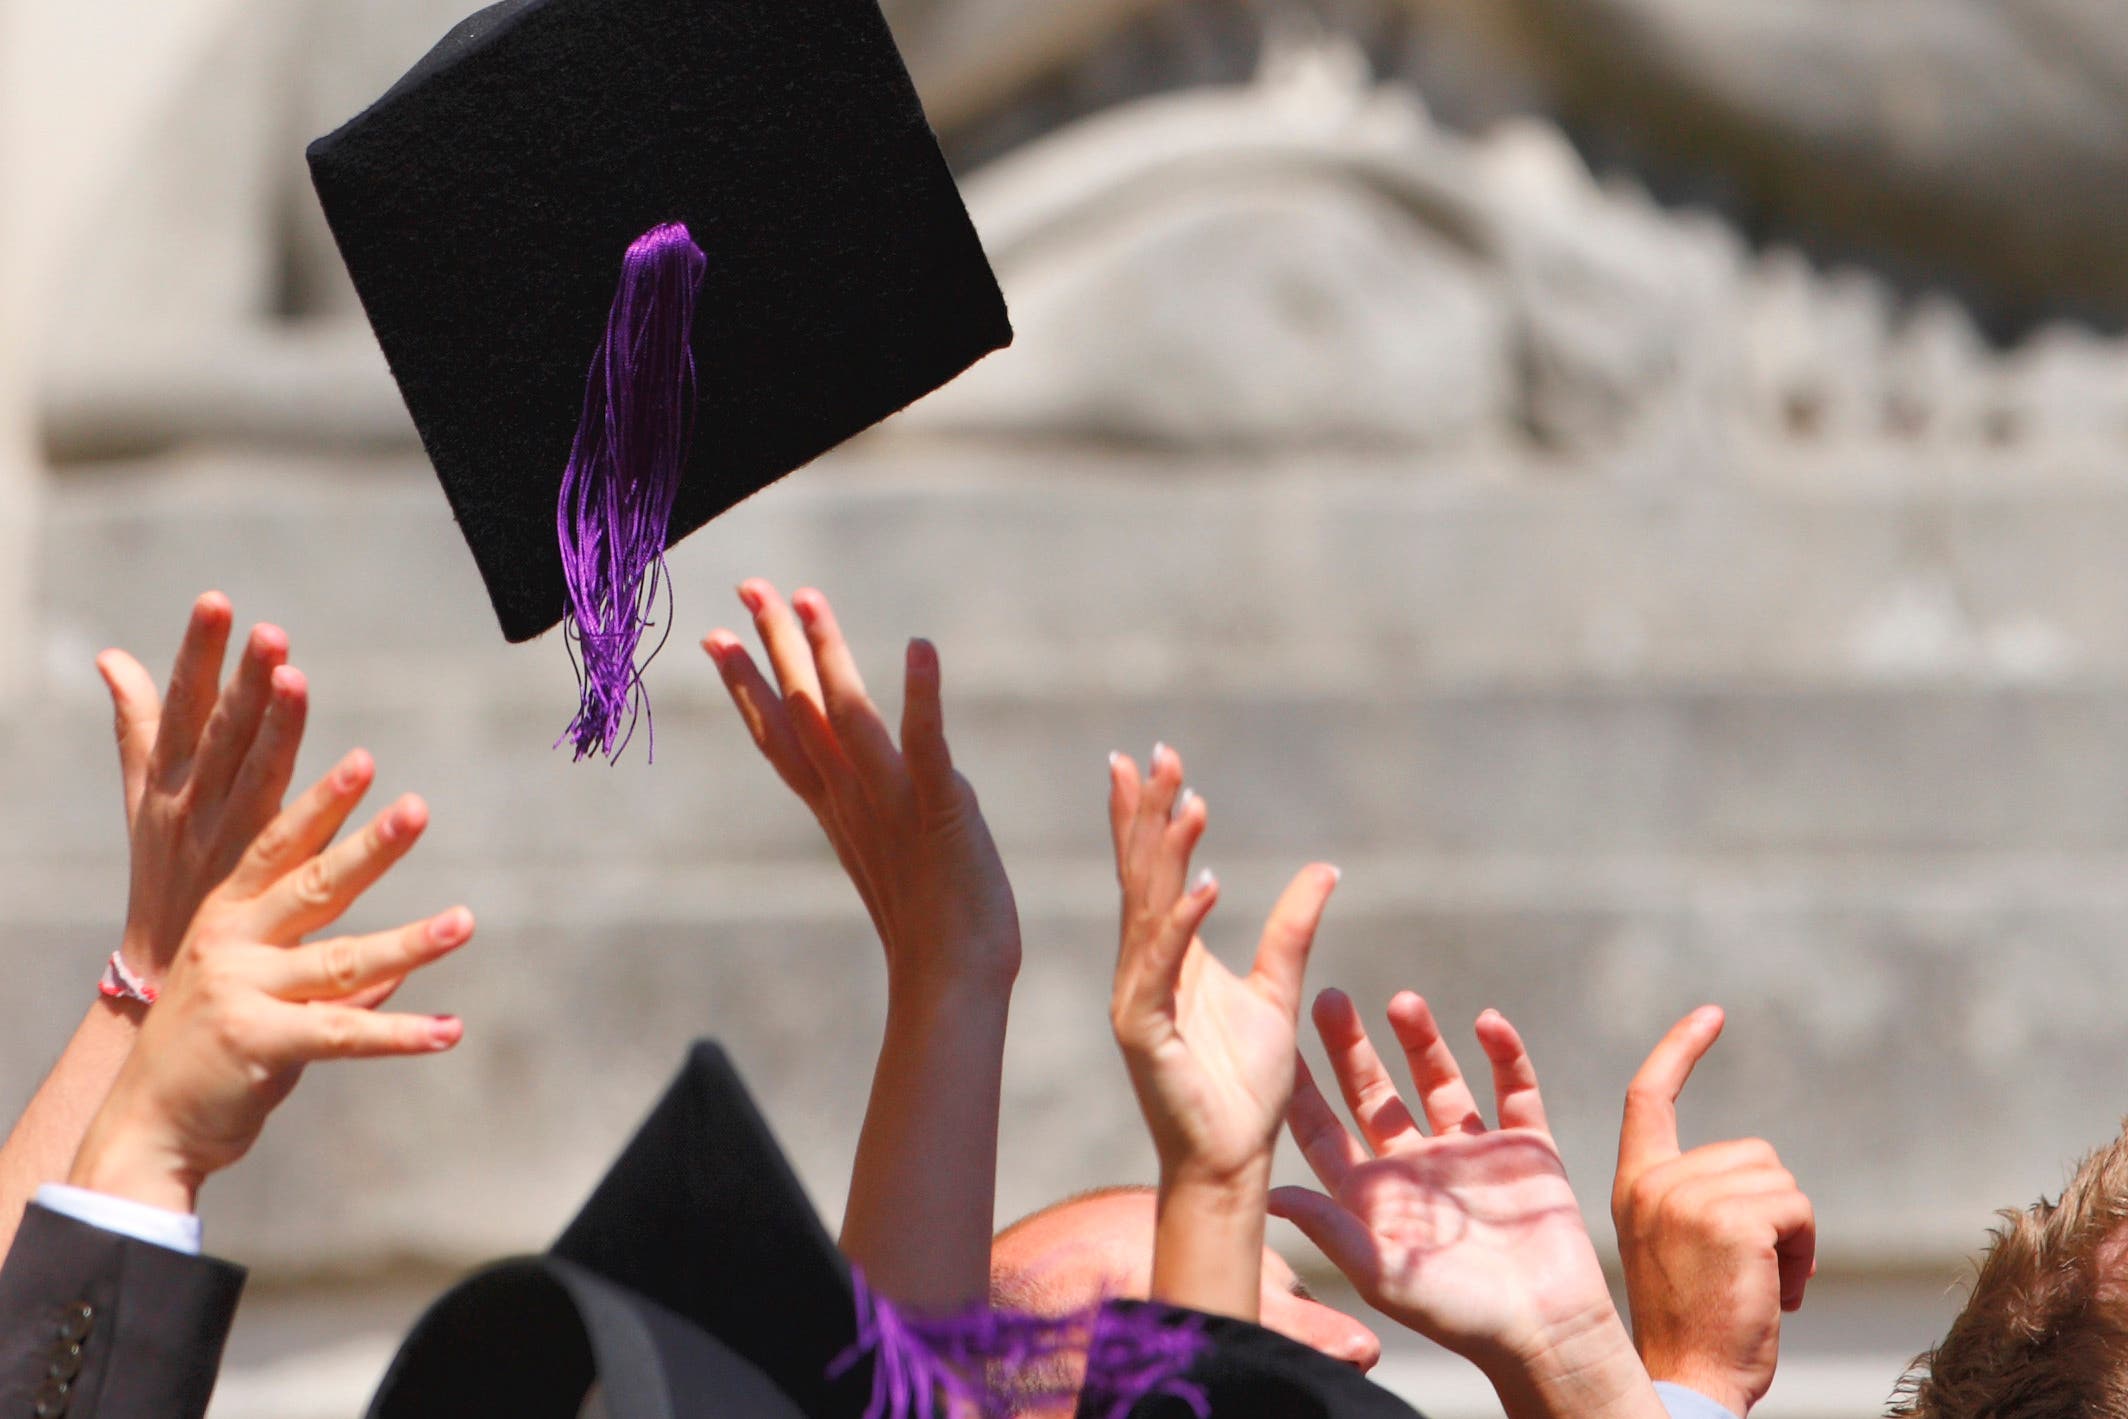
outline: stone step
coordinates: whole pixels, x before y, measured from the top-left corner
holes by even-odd
[[[958,756],[1003,840],[1022,853],[1096,852],[1105,831],[1106,754],[1123,747],[1143,761],[1156,737],[1175,743],[1215,816],[1214,850],[1336,852],[1393,844],[1406,853],[1762,853],[2107,852],[2128,847],[2128,683],[2041,687],[1595,687],[1332,697],[1314,693],[992,696],[949,689],[948,721]],[[387,790],[420,789],[436,807],[435,860],[541,864],[771,860],[809,850],[817,830],[755,753],[705,660],[687,651],[656,690],[656,763],[637,744],[621,765],[575,764],[550,746],[575,704],[569,686],[536,702],[441,695],[423,708],[363,708],[340,672],[319,671],[304,774],[320,773],[349,745],[375,753]],[[105,858],[120,846],[108,714],[92,676],[76,697],[38,702],[1,717],[0,782],[38,810],[0,821],[0,862]]]
[[[1789,460],[1781,473],[1710,469],[1691,479],[1577,476],[1477,458],[1442,464],[1345,459],[1225,465],[1033,449],[981,451],[889,439],[859,443],[763,494],[686,542],[674,558],[682,647],[738,610],[727,589],[745,574],[824,584],[840,600],[857,641],[887,661],[907,634],[932,635],[962,687],[1032,694],[1128,689],[1381,693],[1447,686],[1694,681],[2036,683],[2128,676],[2128,479],[2119,463],[2057,455],[2036,469],[2005,456],[1900,460],[1864,451]],[[428,704],[469,693],[549,694],[569,681],[558,645],[505,651],[439,491],[418,458],[203,452],[149,463],[69,468],[53,485],[45,540],[47,656],[62,673],[110,640],[161,651],[178,608],[205,585],[224,585],[244,613],[287,623],[306,665],[346,671],[344,695]]]

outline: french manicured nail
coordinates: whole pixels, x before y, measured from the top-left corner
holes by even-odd
[[[430,1042],[432,1048],[440,1051],[452,1047],[463,1037],[463,1025],[461,1020],[454,1016],[438,1016],[432,1018],[430,1028]]]
[[[470,936],[472,928],[472,915],[463,908],[454,908],[431,920],[429,934],[434,943],[445,946],[460,944]]]
[[[1197,796],[1192,789],[1185,787],[1179,792],[1171,811],[1171,819],[1179,819],[1191,803]]]
[[[1197,871],[1191,882],[1190,891],[1191,895],[1200,895],[1214,888],[1217,883],[1216,876],[1207,866]]]
[[[1341,868],[1334,865],[1326,865],[1329,873],[1332,884],[1335,885],[1341,882],[1342,874]]]
[[[1119,769],[1123,755],[1118,751],[1111,751],[1107,757],[1107,762],[1112,773]]]
[[[1156,742],[1149,756],[1148,763],[1148,772],[1149,776],[1159,771],[1168,756],[1171,752],[1164,742]]]

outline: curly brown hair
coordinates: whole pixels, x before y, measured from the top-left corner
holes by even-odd
[[[2006,1209],[1975,1275],[1966,1304],[1941,1343],[1915,1359],[1894,1394],[1890,1414],[1897,1419],[2128,1419],[2128,1126],[2121,1136],[2081,1160],[2056,1203],[2042,1199],[2025,1211]]]

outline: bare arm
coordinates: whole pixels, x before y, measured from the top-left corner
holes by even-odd
[[[308,701],[300,675],[276,689],[275,678],[287,655],[287,637],[271,625],[255,628],[227,690],[218,685],[231,623],[231,607],[217,592],[196,601],[165,697],[137,661],[122,651],[107,651],[97,662],[113,700],[131,851],[128,915],[119,954],[136,977],[159,986],[199,905],[231,869],[249,841],[277,810],[293,769]],[[0,1253],[10,1244],[24,1208],[40,1184],[63,1180],[88,1127],[130,1054],[147,1012],[142,1005],[98,998],[0,1148]],[[84,962],[84,990],[94,976]]]
[[[1111,1022],[1160,1161],[1151,1298],[1164,1303],[1254,1321],[1259,1318],[1265,1210],[1273,1152],[1294,1078],[1295,1038],[1302,980],[1318,922],[1337,880],[1336,869],[1320,864],[1304,869],[1285,890],[1266,923],[1252,970],[1235,977],[1196,938],[1217,899],[1217,884],[1207,872],[1186,887],[1191,855],[1207,824],[1204,800],[1183,793],[1180,757],[1164,747],[1155,749],[1142,784],[1134,763],[1119,754],[1112,759],[1110,810],[1123,901],[1121,939],[1111,1004]]]
[[[1019,927],[1012,891],[971,787],[954,769],[943,728],[938,658],[927,642],[909,643],[900,745],[868,697],[826,598],[800,590],[790,608],[766,582],[750,581],[740,588],[781,688],[773,691],[736,637],[720,629],[704,641],[762,754],[815,815],[871,915],[886,954],[888,1019],[857,1149],[841,1246],[885,1295],[914,1308],[942,1312],[987,1297],[1004,1039],[1010,994],[1020,961]]]

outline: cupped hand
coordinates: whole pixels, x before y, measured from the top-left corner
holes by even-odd
[[[1253,967],[1247,975],[1236,977],[1205,948],[1196,934],[1218,899],[1218,884],[1208,871],[1186,886],[1191,856],[1209,821],[1203,798],[1183,791],[1183,764],[1176,752],[1157,746],[1143,781],[1129,757],[1112,758],[1111,823],[1122,895],[1121,943],[1111,1003],[1111,1019],[1166,1176],[1218,1183],[1267,1171],[1293,1081],[1294,1044],[1302,981],[1317,925],[1339,875],[1333,866],[1314,864],[1295,876],[1266,921]]]
[[[1425,1000],[1407,991],[1393,998],[1388,1014],[1416,1085],[1425,1132],[1383,1066],[1349,997],[1327,990],[1316,1001],[1314,1021],[1360,1135],[1348,1131],[1301,1062],[1289,1114],[1291,1132],[1326,1191],[1289,1187],[1273,1191],[1269,1210],[1298,1226],[1377,1309],[1499,1376],[1505,1367],[1526,1367],[1608,1327],[1625,1341],[1603,1274],[1546,1121],[1533,1066],[1519,1035],[1504,1017],[1490,1010],[1477,1020],[1476,1036],[1491,1066],[1499,1127],[1490,1129]]]
[[[342,843],[331,843],[368,788],[374,771],[367,755],[357,750],[258,833],[225,882],[207,896],[172,963],[163,992],[77,1155],[72,1179],[79,1185],[187,1212],[202,1180],[243,1157],[310,1061],[429,1053],[453,1047],[463,1032],[457,1019],[376,1011],[407,976],[465,944],[474,928],[463,907],[391,931],[299,944],[306,935],[325,929],[411,849],[427,824],[427,809],[418,797],[403,797]],[[297,690],[301,678],[285,668],[272,677],[277,696]]]
[[[1020,965],[1021,937],[1013,891],[972,787],[954,767],[944,731],[939,658],[929,642],[915,639],[907,646],[899,746],[869,696],[827,599],[816,590],[799,590],[787,606],[772,584],[755,578],[739,588],[777,679],[773,689],[736,636],[720,628],[703,641],[761,754],[816,817],[863,901],[886,951],[890,980],[926,989],[965,982],[1009,989]]]
[[[236,673],[225,687],[218,682],[232,625],[228,598],[212,591],[196,600],[165,696],[139,662],[122,650],[106,650],[96,663],[112,698],[130,841],[131,872],[127,922],[120,950],[128,969],[152,986],[159,984],[203,900],[229,875],[251,841],[281,807],[302,738],[308,701],[300,676],[275,688],[288,654],[288,636],[276,626],[258,625],[249,634]]]
[[[1688,1077],[1722,1031],[1723,1012],[1709,1005],[1680,1020],[1650,1054],[1628,1088],[1612,1206],[1637,1346],[1652,1377],[1686,1385],[1742,1416],[1766,1394],[1777,1367],[1782,1312],[1798,1310],[1816,1263],[1814,1208],[1768,1142],[1752,1139],[1716,1143],[1681,1152],[1676,1104]]]

